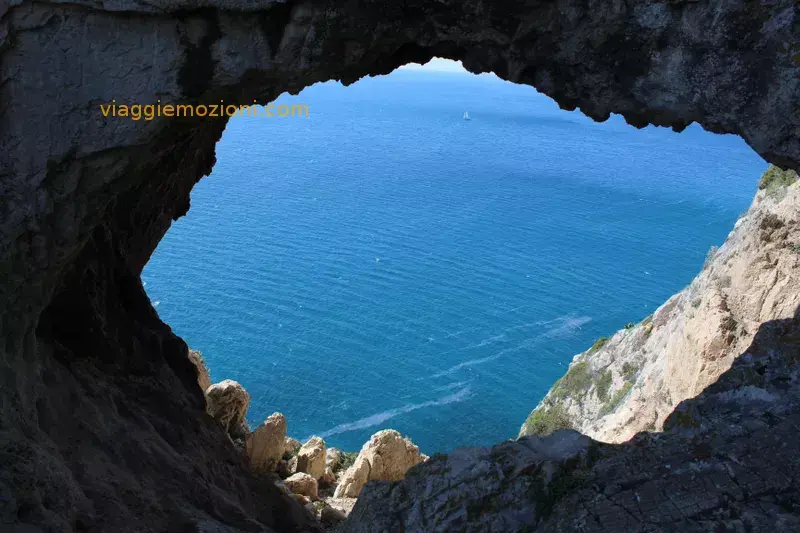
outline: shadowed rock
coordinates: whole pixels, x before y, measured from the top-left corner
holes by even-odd
[[[533,85],[568,109],[578,108],[597,121],[616,111],[637,127],[651,123],[682,129],[695,120],[709,131],[737,133],[768,161],[800,169],[796,3],[792,0],[768,2],[650,1],[621,2],[425,0],[328,3],[206,0],[41,3],[0,1],[0,333],[0,444],[5,468],[0,468],[4,526],[53,531],[76,529],[117,532],[275,529],[288,532],[313,527],[299,505],[250,474],[218,425],[204,413],[203,395],[185,343],[161,321],[142,287],[140,273],[172,222],[188,212],[192,186],[211,171],[226,119],[158,117],[137,121],[103,116],[99,103],[152,103],[265,102],[321,81],[338,78],[348,85],[366,74],[384,74],[405,63],[438,56],[461,60],[471,72],[493,71],[503,79]],[[749,513],[795,514],[792,505],[772,504],[766,512],[747,507]],[[746,521],[749,514],[728,518],[708,514],[696,518],[707,522]],[[799,432],[783,425],[781,437],[796,442]],[[575,507],[563,510],[564,520],[583,511]],[[709,497],[722,498],[721,490],[708,486]]]

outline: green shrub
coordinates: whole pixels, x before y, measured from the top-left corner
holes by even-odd
[[[608,341],[610,339],[607,337],[599,337],[595,342],[588,351],[588,354],[591,354],[602,348]]]
[[[601,401],[605,402],[608,396],[608,392],[612,383],[613,376],[611,370],[603,370],[600,374],[595,385],[598,397]]]
[[[571,366],[567,373],[554,384],[552,394],[555,398],[562,399],[568,396],[573,396],[579,393],[585,393],[592,384],[592,379],[588,363],[584,361],[580,361]]]
[[[639,371],[639,366],[632,363],[627,362],[622,365],[622,374],[624,378],[628,381],[634,381],[635,378]]]
[[[531,413],[524,424],[523,434],[528,435],[538,435],[543,436],[548,435],[557,430],[562,429],[572,429],[573,426],[569,416],[563,406],[558,403],[547,408],[543,406],[538,408]]]
[[[600,413],[599,413],[601,417],[611,413],[618,407],[624,398],[632,388],[632,383],[628,381],[616,392],[612,398],[601,407]]]
[[[340,464],[337,470],[345,470],[353,465],[358,455],[358,452],[342,452]]]
[[[759,190],[765,190],[766,194],[774,198],[779,196],[784,189],[797,181],[797,174],[792,170],[783,170],[771,164],[761,178],[758,186]]]
[[[635,326],[635,324],[631,322],[628,322],[624,327],[625,330],[633,329]]]

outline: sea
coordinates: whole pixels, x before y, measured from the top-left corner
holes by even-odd
[[[319,434],[331,446],[356,451],[379,429],[393,428],[410,437],[427,454],[514,438],[529,412],[567,368],[574,355],[590,347],[595,339],[646,317],[697,275],[711,246],[720,245],[751,201],[766,163],[737,136],[711,134],[695,124],[679,134],[663,127],[636,129],[617,116],[598,124],[577,111],[568,112],[532,88],[503,81],[495,76],[408,68],[346,86],[334,81],[314,85],[295,95],[282,95],[275,104],[308,105],[308,117],[234,117],[217,146],[217,162],[211,175],[201,180],[191,193],[191,210],[171,227],[142,273],[146,290],[160,317],[206,359],[213,381],[238,380],[253,398],[246,418],[254,428],[276,410],[288,417],[288,434],[301,440]]]

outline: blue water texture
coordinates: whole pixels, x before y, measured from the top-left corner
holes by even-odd
[[[577,111],[567,112],[532,88],[504,82],[493,76],[402,70],[345,87],[335,82],[314,85],[295,96],[283,95],[277,103],[309,105],[309,118],[232,118],[217,147],[217,166],[193,189],[189,214],[174,223],[143,272],[146,289],[161,318],[208,360],[213,380],[235,379],[253,396],[247,419],[254,427],[276,410],[285,414],[292,437],[323,436],[329,445],[356,451],[377,429],[394,428],[411,437],[425,453],[445,452],[461,445],[487,445],[515,436],[524,419],[577,354],[599,337],[644,318],[697,274],[711,245],[720,245],[751,200],[766,164],[740,138],[710,134],[695,124],[679,134],[664,128],[634,129],[617,116],[597,124]]]

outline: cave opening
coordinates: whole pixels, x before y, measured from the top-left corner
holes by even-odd
[[[290,435],[302,439],[318,434],[340,449],[357,450],[377,430],[390,427],[410,436],[426,452],[444,452],[460,445],[487,445],[514,436],[524,418],[566,369],[571,358],[602,336],[644,319],[699,272],[710,246],[720,244],[751,200],[765,163],[738,137],[710,134],[695,124],[680,134],[656,126],[638,130],[618,116],[599,124],[578,111],[566,111],[530,86],[511,84],[491,74],[472,75],[455,62],[438,59],[420,69],[412,63],[385,76],[367,77],[348,87],[329,81],[277,99],[276,104],[309,106],[308,118],[234,117],[217,146],[215,171],[194,186],[190,213],[173,224],[143,273],[146,289],[161,318],[207,359],[213,381],[236,379],[252,396],[247,420],[254,428],[275,410],[287,415]]]

